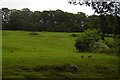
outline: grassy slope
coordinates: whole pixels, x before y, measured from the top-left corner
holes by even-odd
[[[29,35],[30,32],[20,31],[3,31],[3,74],[3,78],[28,78],[33,77],[31,78],[46,77],[64,77],[66,78],[71,77],[90,78],[110,78],[117,77],[118,60],[116,56],[102,54],[86,53],[79,53],[79,54],[75,52],[74,43],[75,38],[71,37],[70,34],[72,33],[67,33],[47,32],[39,32],[39,35]],[[78,69],[79,68],[77,72],[72,72],[65,70],[66,71],[61,71],[57,69],[51,68],[54,67],[59,66],[61,70],[61,65],[65,65],[67,64],[72,64],[77,65]],[[87,56],[91,54],[92,55],[92,59],[88,59],[88,57]],[[47,69],[45,70],[41,70],[42,66],[45,68]],[[85,59],[80,58],[83,54],[84,58]]]
[[[2,77],[2,31],[0,29],[0,80]]]

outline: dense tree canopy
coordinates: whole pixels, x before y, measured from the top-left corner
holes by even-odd
[[[33,12],[31,11],[27,8],[25,8],[21,10],[17,10],[13,9],[14,10],[9,10],[8,8],[4,8],[2,9],[3,17],[3,29],[8,29],[17,30],[21,29],[19,30],[27,30],[44,31],[68,31],[66,32],[73,31],[83,31],[83,26],[82,28],[84,20],[84,19],[88,18],[87,17],[84,13],[80,12],[77,14],[70,13],[64,12],[60,10],[52,11],[53,10],[49,11],[42,11],[44,12],[36,11]]]
[[[120,35],[120,31],[118,30],[120,30],[119,25],[120,27],[120,2],[116,0],[115,1],[111,1],[107,0],[106,1],[100,0],[69,0],[67,1],[71,4],[77,5],[77,4],[81,5],[85,5],[91,7],[92,7],[92,9],[96,11],[94,12],[100,14],[100,16],[99,21],[95,22],[97,20],[98,18],[97,17],[95,18],[96,20],[92,20],[94,21],[89,23],[87,25],[89,24],[89,28],[91,25],[91,27],[95,27],[96,25],[96,27],[100,26],[100,30],[101,28],[102,32],[107,33],[111,33]],[[97,25],[92,24],[94,23]]]
[[[21,30],[38,31],[49,31],[66,32],[80,32],[89,29],[94,29],[92,28],[100,29],[103,33],[108,34],[110,34],[114,32],[116,34],[120,34],[119,30],[120,30],[119,26],[120,24],[120,18],[119,16],[105,15],[99,15],[101,16],[96,15],[88,16],[84,13],[83,12],[79,12],[76,14],[65,12],[59,9],[54,11],[53,10],[40,12],[41,11],[31,11],[27,8],[21,9],[23,10],[19,10],[13,9],[11,10],[7,8],[2,8],[2,15],[3,13],[2,19],[3,29],[16,30]]]
[[[118,0],[112,1],[108,0],[104,1],[106,0],[102,1],[104,0],[69,0],[67,1],[71,4],[78,5],[76,4],[83,5],[84,5],[92,7],[92,9],[94,9],[96,13],[104,15],[109,14],[115,16],[120,16],[120,4],[119,0],[117,1]]]

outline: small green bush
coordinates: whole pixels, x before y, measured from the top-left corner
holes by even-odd
[[[106,37],[105,39],[105,43],[108,45],[109,49],[110,50],[106,51],[110,53],[108,54],[112,53],[110,54],[115,54],[119,55],[120,53],[120,38],[118,37]]]
[[[102,39],[103,35],[102,37],[102,32],[100,30],[94,29],[88,29],[84,31],[85,36],[86,36],[89,41],[97,41],[101,39]]]
[[[77,38],[75,45],[76,49],[80,52],[92,51],[103,50],[104,49],[108,49],[108,47],[104,42],[102,39],[103,39],[102,33],[98,30],[97,29],[93,29],[91,30],[89,29],[83,32],[85,33],[81,35]]]
[[[76,41],[75,45],[76,49],[80,52],[88,51],[88,46],[89,42],[87,38],[83,35],[81,35]]]
[[[69,36],[73,37],[77,37],[78,35],[73,33]]]
[[[109,52],[109,48],[106,43],[102,40],[100,40],[95,42],[91,44],[90,45],[91,51],[96,52],[104,53],[105,51],[105,53],[108,52]]]
[[[38,35],[38,33],[34,32],[32,32],[28,34],[32,35]]]
[[[115,39],[114,37],[114,42],[113,49],[115,54],[120,55],[120,38],[116,37]]]

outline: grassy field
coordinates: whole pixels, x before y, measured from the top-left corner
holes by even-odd
[[[0,80],[2,77],[2,31],[0,29]]]
[[[3,31],[3,37],[2,35],[3,43],[2,47],[3,51],[3,78],[22,78],[30,80],[28,79],[32,78],[116,78],[118,75],[118,57],[114,55],[101,54],[93,53],[77,53],[74,46],[75,38],[70,36],[73,33],[51,32],[38,32],[38,35],[30,35],[30,32],[26,31]],[[90,55],[92,55],[91,59],[87,57]],[[83,56],[83,58],[80,57]],[[80,34],[82,33],[77,33]]]

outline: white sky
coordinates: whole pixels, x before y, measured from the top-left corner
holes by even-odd
[[[21,10],[23,8],[28,8],[32,11],[36,11],[51,10],[55,10],[59,9],[64,11],[67,12],[75,13],[79,12],[83,12],[87,14],[88,15],[92,15],[94,12],[91,7],[82,6],[78,5],[72,5],[71,3],[71,5],[66,1],[68,0],[0,0],[0,8],[6,7],[10,9],[16,9]]]

